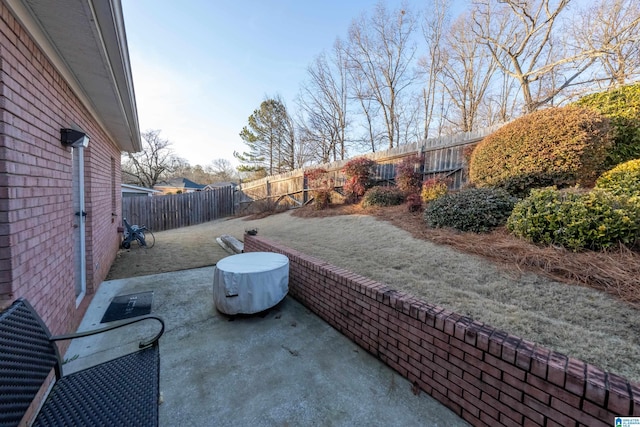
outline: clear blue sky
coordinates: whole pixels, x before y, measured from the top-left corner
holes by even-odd
[[[171,141],[176,154],[188,160],[191,165],[208,165],[213,159],[224,158],[236,164],[232,151],[245,151],[246,147],[238,135],[250,115],[266,97],[280,94],[290,110],[295,108],[294,100],[306,75],[306,68],[322,50],[330,50],[336,38],[346,39],[349,23],[364,12],[371,13],[376,5],[375,0],[141,0],[122,0],[141,131],[161,129],[161,136]],[[421,12],[427,2],[411,0],[408,6]],[[401,6],[401,0],[387,0],[386,4],[390,10]]]

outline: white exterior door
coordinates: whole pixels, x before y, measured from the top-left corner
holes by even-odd
[[[86,237],[85,229],[86,215],[85,211],[84,158],[84,147],[72,148],[73,176],[73,194],[74,230],[75,275],[76,279],[75,285],[76,307],[79,305],[86,293]]]

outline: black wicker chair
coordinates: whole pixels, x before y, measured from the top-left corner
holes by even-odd
[[[39,411],[32,426],[158,426],[159,386],[159,354],[158,341],[164,331],[164,321],[155,315],[147,315],[119,322],[97,330],[59,336],[52,336],[44,323],[31,305],[24,299],[19,299],[0,315],[0,426],[15,426],[28,421],[23,418],[53,368],[57,380]],[[64,376],[62,374],[62,363],[56,343],[58,341],[84,337],[104,332],[149,319],[160,321],[161,329],[154,337],[140,343],[140,351]]]

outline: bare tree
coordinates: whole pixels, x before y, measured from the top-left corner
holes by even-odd
[[[599,53],[588,49],[556,51],[569,46],[562,43],[556,43],[558,17],[566,8],[570,0],[534,0],[530,1],[508,0],[479,0],[475,2],[473,32],[486,46],[503,71],[518,82],[523,99],[525,112],[530,112],[549,102],[563,90],[572,85],[579,84],[576,79],[594,63]],[[533,86],[537,81],[538,87]]]
[[[518,106],[521,105],[518,100],[518,92],[519,86],[517,82],[499,68],[494,74],[494,81],[484,100],[479,106],[480,110],[479,117],[483,123],[479,126],[484,126],[488,127],[500,123],[505,123],[511,120],[519,114]]]
[[[403,100],[404,93],[412,84],[415,77],[411,68],[416,50],[411,41],[416,27],[416,21],[410,12],[405,9],[397,10],[391,13],[386,8],[383,3],[377,3],[373,16],[362,15],[360,19],[352,22],[349,31],[348,63],[356,92],[356,96],[360,101],[369,120],[369,127],[372,125],[368,101],[372,101],[379,110],[385,129],[384,135],[390,149],[399,144],[401,118],[399,105]]]
[[[311,145],[316,153],[316,158],[321,162],[328,162],[332,156],[333,160],[344,159],[346,155],[347,143],[347,107],[348,95],[346,62],[344,48],[341,41],[337,40],[334,45],[331,56],[323,53],[317,57],[307,70],[309,81],[302,86],[301,93],[298,99],[298,106],[303,115],[301,130],[305,134],[305,138]]]
[[[298,166],[313,156],[313,161],[323,162],[345,158],[348,149],[375,151],[381,148],[391,148],[408,141],[451,132],[468,131],[506,121],[549,104],[561,104],[594,87],[617,85],[636,80],[640,74],[640,1],[622,0],[580,2],[569,0],[474,0],[468,12],[449,26],[451,2],[447,0],[431,0],[421,26],[427,53],[416,62],[416,44],[417,16],[406,9],[389,10],[382,1],[371,11],[352,21],[344,47],[339,42],[330,54],[321,54],[309,67],[309,79],[302,88],[299,103],[299,122],[295,155]]]
[[[207,171],[200,165],[192,166],[185,160],[179,162],[175,168],[173,169],[172,173],[167,176],[165,180],[170,180],[173,178],[185,178],[199,184],[206,184],[212,182],[211,177]]]
[[[594,80],[605,83],[605,86],[610,86],[622,85],[636,80],[640,75],[640,3],[636,0],[612,0],[601,2],[576,15],[577,19],[572,32],[575,36],[576,43],[592,51],[602,53],[598,58],[599,67]]]
[[[209,183],[222,182],[231,182],[239,179],[237,172],[230,161],[222,158],[218,158],[210,162],[210,164],[205,167],[205,171],[211,175],[213,179]]]
[[[427,48],[427,56],[419,59],[419,65],[425,75],[426,85],[422,91],[424,119],[424,127],[423,138],[427,140],[433,120],[435,107],[436,94],[439,88],[439,77],[442,67],[443,49],[442,42],[449,17],[449,10],[452,2],[445,0],[434,0],[432,4],[432,8],[425,13],[425,18],[423,22],[423,33]]]
[[[349,71],[350,80],[351,84],[350,89],[350,98],[359,104],[364,121],[360,121],[360,127],[364,127],[364,135],[356,139],[360,147],[375,152],[381,143],[383,132],[380,131],[375,119],[378,115],[380,108],[379,104],[375,102],[371,91],[366,81],[364,74],[358,69],[350,66]]]
[[[296,135],[295,143],[296,147],[295,156],[296,168],[302,168],[311,164],[317,163],[317,159],[315,158],[315,154],[311,146],[307,144],[307,143],[301,135],[305,130],[298,128]]]
[[[424,126],[423,101],[421,94],[418,92],[413,92],[407,95],[402,103],[398,103],[398,117],[400,117],[398,131],[398,141],[405,143],[412,143],[423,139]]]
[[[455,109],[455,116],[446,118],[455,126],[456,131],[468,132],[477,129],[478,117],[481,106],[485,99],[497,67],[496,59],[485,48],[467,29],[473,24],[473,18],[468,14],[461,14],[449,29],[444,39],[443,43],[445,54],[442,59],[441,71],[442,85]]]
[[[305,153],[305,158],[311,162],[322,163],[328,162],[331,157],[332,149],[333,149],[331,136],[324,134],[327,130],[323,121],[316,115],[305,116],[298,110],[298,117],[297,138]]]
[[[171,148],[172,143],[165,139],[160,137],[160,130],[149,130],[141,134],[142,138],[142,151],[135,153],[128,153],[123,155],[122,164],[123,180],[128,183],[139,185],[144,187],[151,188],[157,183],[168,177],[177,168],[187,162],[176,156]]]

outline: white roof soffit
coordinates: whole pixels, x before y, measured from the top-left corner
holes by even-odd
[[[85,106],[122,151],[140,151],[141,144],[135,97],[122,11],[120,0],[4,0],[9,6]]]

